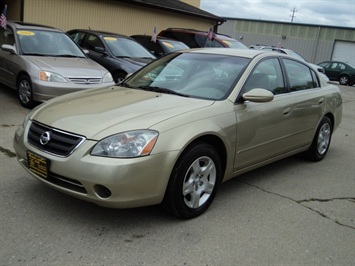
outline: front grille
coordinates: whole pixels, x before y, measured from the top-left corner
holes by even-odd
[[[32,122],[27,136],[28,140],[31,144],[44,151],[53,154],[64,157],[70,155],[85,139],[84,137],[76,135],[45,126],[36,122]],[[49,141],[43,145],[41,142],[41,137],[43,138],[43,133],[47,133],[47,136],[49,136]]]
[[[69,77],[69,79],[72,83],[79,84],[87,84],[85,85],[94,84],[100,84],[101,82],[101,78],[79,78]]]

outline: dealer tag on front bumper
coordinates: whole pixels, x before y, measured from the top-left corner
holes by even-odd
[[[48,171],[49,161],[45,158],[39,155],[33,153],[29,151],[27,151],[28,165],[29,170],[40,176],[44,178],[47,178],[48,176]]]

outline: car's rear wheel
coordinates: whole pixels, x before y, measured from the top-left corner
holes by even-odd
[[[212,146],[205,143],[197,143],[185,151],[181,156],[175,166],[171,175],[163,203],[163,207],[169,212],[178,217],[186,219],[197,217],[207,210],[213,200],[221,181],[222,174],[220,158],[218,153]]]
[[[26,108],[32,108],[34,104],[33,98],[32,85],[30,78],[26,75],[24,75],[19,78],[19,79],[17,87],[18,97],[18,99],[21,105]]]
[[[338,80],[341,85],[347,85],[349,82],[349,77],[346,75],[342,75],[338,78],[340,79]]]
[[[327,117],[323,117],[318,127],[315,135],[311,145],[309,149],[305,154],[306,158],[312,161],[318,161],[322,160],[325,156],[328,150],[330,145],[333,128],[333,126],[331,120]]]

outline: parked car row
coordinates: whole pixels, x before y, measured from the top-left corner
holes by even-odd
[[[17,91],[19,103],[26,108],[32,108],[36,102],[44,102],[57,96],[84,89],[110,86],[123,80],[129,74],[134,72],[157,58],[152,53],[161,56],[176,50],[189,48],[184,43],[166,38],[158,38],[156,44],[162,47],[158,50],[149,43],[143,42],[147,49],[142,45],[144,37],[135,36],[139,41],[124,35],[107,32],[75,29],[66,33],[57,28],[30,23],[7,21],[6,29],[0,27],[0,82]]]
[[[18,98],[21,105],[27,108],[32,108],[35,102],[42,102],[60,95],[84,89],[109,86],[114,84],[112,77],[108,70],[88,58],[86,54],[75,44],[69,36],[59,29],[27,23],[8,21],[6,29],[0,27],[0,82],[12,88],[17,90]]]

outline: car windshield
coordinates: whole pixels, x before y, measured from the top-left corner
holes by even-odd
[[[246,49],[247,49],[249,48],[240,42],[236,40],[230,39],[222,39],[222,42],[226,44],[229,48]]]
[[[250,60],[250,59],[241,57],[211,54],[189,53],[179,53],[175,52],[157,60],[134,74],[124,81],[121,85],[127,87],[154,91],[163,93],[176,94],[181,96],[207,99],[212,100],[220,100],[224,99],[228,96]]]
[[[189,49],[189,47],[183,43],[178,41],[166,40],[162,40],[161,42],[164,47],[170,52],[186,49]]]
[[[68,57],[78,57],[85,58],[86,56],[82,51],[74,42],[69,36],[62,32],[39,30],[18,30],[16,33],[18,37],[20,48],[23,55],[49,56]]]
[[[138,43],[132,40],[126,38],[122,38],[114,36],[106,36],[102,38],[109,48],[112,54],[117,57],[121,57],[142,58],[149,58],[154,59],[156,58]]]

